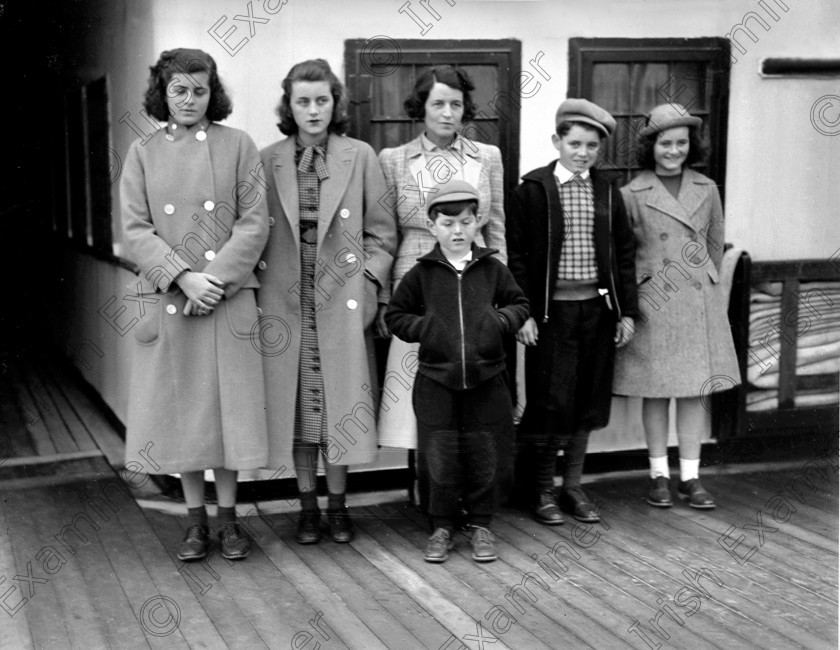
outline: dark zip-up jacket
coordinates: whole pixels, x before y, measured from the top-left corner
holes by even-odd
[[[404,276],[392,298],[385,316],[386,323],[392,332],[404,341],[420,343],[418,372],[452,389],[463,390],[472,388],[506,369],[503,335],[515,334],[529,317],[528,301],[506,266],[493,256],[496,250],[472,246],[473,258],[460,273],[450,264],[437,243],[430,253],[419,258],[417,264]]]
[[[522,182],[514,191],[506,224],[509,268],[530,301],[532,314],[538,322],[547,322],[549,305],[557,279],[560,253],[565,240],[564,213],[553,172],[556,161],[522,176]],[[608,292],[610,305],[617,320],[624,316],[637,317],[637,288],[635,274],[635,241],[619,190],[614,185],[615,175],[591,168],[595,213],[594,236],[599,288]]]

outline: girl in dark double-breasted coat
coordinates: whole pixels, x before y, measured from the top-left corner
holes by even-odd
[[[640,133],[639,164],[645,169],[621,190],[636,239],[636,273],[639,290],[640,318],[634,340],[617,353],[613,391],[618,394],[643,397],[643,422],[648,446],[651,476],[647,502],[655,507],[671,507],[667,453],[668,413],[670,399],[675,397],[680,463],[679,495],[695,508],[714,508],[714,498],[699,484],[700,443],[710,430],[710,415],[703,401],[711,392],[740,383],[740,375],[719,276],[724,244],[723,213],[718,188],[712,180],[688,166],[702,158],[705,149],[699,135],[702,121],[677,104],[667,104],[654,107]]]
[[[353,530],[344,497],[348,465],[372,462],[376,453],[376,380],[370,327],[379,309],[378,296],[387,283],[396,246],[396,223],[387,207],[385,181],[374,152],[368,144],[343,136],[348,121],[346,91],[325,60],[316,59],[294,65],[282,83],[283,95],[278,110],[281,130],[287,137],[260,152],[269,184],[270,237],[258,273],[261,285],[258,300],[262,314],[260,330],[265,348],[265,367],[271,468],[279,469],[294,463],[302,506],[297,535],[300,544],[315,543],[320,539],[320,515],[315,488],[319,455],[324,458],[329,504],[327,514],[333,541],[350,542]]]
[[[134,460],[158,473],[180,473],[191,523],[177,555],[182,560],[197,560],[206,556],[209,538],[204,500],[204,470],[214,469],[219,508],[221,552],[228,559],[242,559],[250,552],[250,542],[235,522],[237,471],[265,466],[268,459],[262,357],[250,334],[257,320],[255,267],[268,235],[265,193],[253,180],[260,163],[256,147],[244,132],[215,123],[230,114],[231,104],[218,77],[214,59],[200,50],[178,49],[164,52],[152,70],[144,105],[149,114],[167,124],[148,139],[135,141],[129,150],[121,181],[121,207],[127,256],[141,268],[128,299],[138,302],[141,317],[131,330],[136,341],[127,422],[127,463]]]

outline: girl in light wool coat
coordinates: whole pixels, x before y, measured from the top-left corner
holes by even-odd
[[[637,243],[636,268],[641,315],[634,340],[617,353],[613,391],[617,394],[643,397],[643,419],[652,473],[646,502],[655,507],[671,507],[667,453],[668,413],[670,399],[675,398],[680,462],[678,493],[692,508],[714,509],[714,499],[699,481],[700,446],[710,429],[710,414],[702,400],[711,392],[740,383],[740,375],[719,276],[724,244],[723,214],[718,188],[712,180],[688,166],[701,159],[705,150],[699,135],[702,122],[677,104],[655,106],[640,133],[639,162],[645,169],[621,190]]]
[[[136,339],[127,423],[127,462],[145,450],[156,473],[179,473],[191,522],[176,556],[183,561],[200,560],[208,554],[209,536],[204,500],[204,470],[215,469],[221,554],[230,560],[247,557],[251,544],[235,522],[237,471],[260,468],[268,462],[262,356],[249,337],[257,318],[254,269],[268,234],[265,194],[251,176],[259,164],[257,149],[246,133],[215,123],[231,114],[231,104],[218,77],[215,61],[201,50],[179,49],[163,52],[152,70],[144,103],[148,114],[167,124],[147,140],[134,141],[128,153],[121,182],[121,206],[126,254],[140,267],[140,278],[130,286],[143,314],[130,333]]]

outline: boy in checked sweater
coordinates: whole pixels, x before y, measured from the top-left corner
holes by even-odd
[[[385,317],[389,329],[404,341],[420,343],[418,372],[413,391],[413,403],[418,425],[418,448],[427,460],[429,479],[429,508],[434,530],[426,548],[425,561],[444,562],[453,546],[454,522],[460,511],[460,501],[468,511],[468,524],[472,529],[472,558],[478,562],[495,561],[494,538],[489,528],[496,505],[498,481],[510,457],[512,445],[512,408],[505,370],[504,337],[515,334],[529,317],[528,300],[505,265],[491,256],[497,251],[479,247],[473,243],[482,218],[477,214],[478,192],[467,182],[454,180],[437,187],[428,203],[428,226],[438,243],[405,275],[394,294]]]

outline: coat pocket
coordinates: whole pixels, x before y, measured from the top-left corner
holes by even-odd
[[[231,332],[236,338],[243,339],[249,339],[252,335],[254,327],[258,320],[258,315],[254,289],[240,289],[233,297],[224,301],[226,316],[229,328]]]
[[[166,301],[158,297],[156,302],[152,304],[148,302],[144,302],[144,314],[132,328],[132,330],[135,340],[142,345],[151,345],[157,342],[160,337],[162,325],[162,314],[165,307]]]

